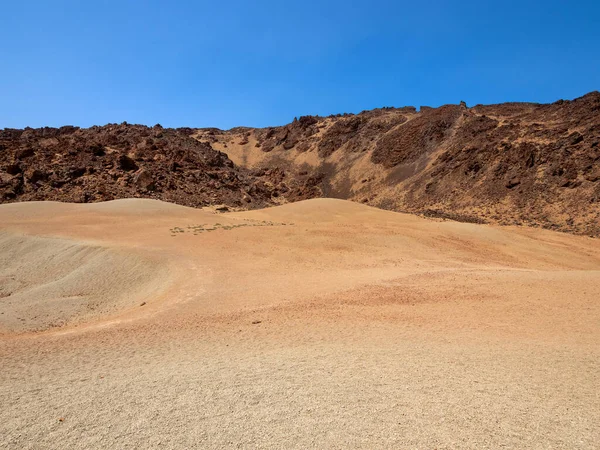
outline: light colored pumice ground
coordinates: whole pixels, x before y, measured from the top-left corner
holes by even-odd
[[[0,205],[0,448],[480,448],[596,448],[600,438],[600,241],[541,230],[432,221],[337,200],[317,199],[259,211],[216,214],[148,200],[126,200],[88,205],[33,203]]]

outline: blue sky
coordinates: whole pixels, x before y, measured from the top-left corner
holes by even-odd
[[[296,1],[51,1],[3,0],[0,21],[0,127],[80,125],[85,126],[125,121],[150,125],[204,127],[263,126],[284,124],[301,115],[355,112],[380,106],[437,105],[465,100],[468,104],[514,101],[550,102],[561,98],[570,99],[600,88],[600,1],[428,1]]]

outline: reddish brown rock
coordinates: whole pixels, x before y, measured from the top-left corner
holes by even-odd
[[[0,189],[1,201],[50,200],[73,201],[98,201],[127,197],[156,198],[189,206],[216,204],[252,208],[322,196],[364,201],[373,206],[455,220],[478,221],[505,224],[523,224],[600,237],[600,93],[593,92],[577,99],[549,104],[509,103],[494,105],[448,105],[437,108],[420,107],[387,108],[326,117],[304,116],[285,126],[256,129],[240,127],[229,130],[149,127],[123,124],[79,129],[74,127],[0,130],[0,172],[4,173]],[[236,166],[228,156],[217,148],[228,153],[241,166]]]

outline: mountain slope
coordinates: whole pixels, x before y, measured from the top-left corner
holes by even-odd
[[[282,181],[292,180],[304,186],[304,195],[334,197],[353,200],[388,209],[468,221],[531,225],[588,235],[600,235],[600,93],[594,92],[572,101],[559,101],[552,104],[513,103],[468,107],[464,105],[446,105],[439,108],[384,108],[353,115],[322,117],[303,117],[286,126],[262,129],[238,128],[227,131],[211,129],[198,130],[196,137],[228,155],[238,165],[253,169],[260,174],[262,170],[277,171]]]
[[[165,129],[159,125],[152,127],[122,123],[84,129],[71,127],[16,130],[10,129],[0,130],[0,199],[4,202],[42,200],[49,200],[84,203],[134,197],[154,198],[194,207],[218,204],[242,207],[252,200],[252,207],[274,205],[272,191],[261,179],[243,168],[236,167],[226,155],[190,137],[192,129]]]
[[[13,130],[0,130],[0,202],[43,200],[93,202],[132,197],[154,198],[193,207],[222,204],[244,210],[317,197],[343,198],[386,209],[464,221],[535,226],[594,236],[600,236],[600,93],[594,92],[577,99],[549,104],[515,103],[469,107],[463,103],[436,108],[420,107],[387,108],[328,117],[304,116],[285,126],[258,129],[241,127],[225,131],[217,129],[168,129],[124,124],[82,129],[72,127]]]

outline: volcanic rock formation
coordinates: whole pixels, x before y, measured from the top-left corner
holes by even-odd
[[[3,201],[57,200],[67,202],[93,202],[132,197],[154,198],[189,206],[203,206],[213,204],[225,204],[241,207],[251,203],[253,207],[268,206],[279,194],[279,190],[286,192],[288,187],[273,184],[270,172],[264,172],[258,177],[245,169],[236,167],[225,153],[214,150],[209,144],[200,142],[190,137],[192,129],[165,129],[158,125],[151,127],[124,124],[82,129],[71,127],[16,130],[6,129],[0,132],[0,196]]]
[[[535,226],[596,236],[600,233],[600,93],[594,92],[572,101],[559,101],[552,104],[512,103],[467,107],[464,103],[433,108],[384,108],[360,113],[325,117],[303,117],[286,126],[263,129],[235,129],[227,131],[198,130],[197,138],[228,154],[235,163],[248,168],[286,169],[281,182],[309,180],[312,191],[304,194],[349,199],[388,209],[466,221]]]
[[[561,100],[551,104],[513,103],[469,107],[464,103],[436,108],[422,107],[385,108],[327,117],[303,116],[284,126],[259,129],[240,127],[225,131],[214,128],[193,129],[189,128],[171,129],[124,124],[82,129],[71,127],[16,130],[0,129],[0,201],[55,200],[77,202],[93,202],[129,197],[153,198],[190,206],[219,204],[246,209],[317,197],[333,197],[353,200],[386,209],[464,221],[536,226],[592,236],[600,236],[600,93],[594,92],[572,101]]]

